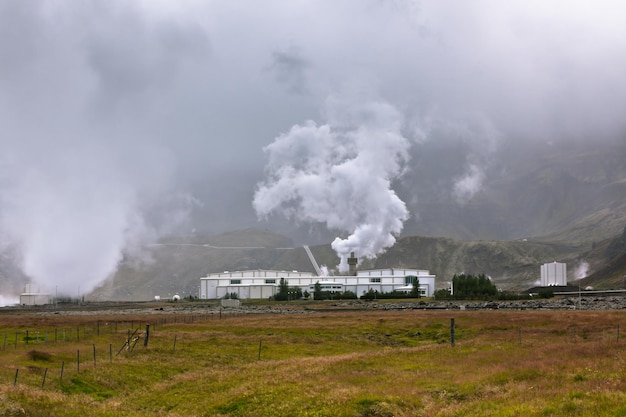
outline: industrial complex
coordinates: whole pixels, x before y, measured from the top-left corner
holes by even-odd
[[[204,299],[220,299],[235,293],[238,299],[262,299],[274,296],[278,291],[281,279],[287,280],[289,287],[298,287],[304,292],[313,293],[316,283],[320,283],[322,291],[339,292],[351,291],[359,296],[370,291],[376,291],[380,293],[396,292],[412,292],[414,279],[417,278],[419,285],[419,295],[427,297],[433,296],[435,289],[435,276],[430,274],[428,270],[394,268],[356,271],[357,260],[353,253],[348,260],[350,270],[347,275],[339,275],[327,276],[323,275],[309,251],[307,250],[315,273],[294,271],[254,270],[230,272],[212,273],[200,279],[200,291],[199,298]]]

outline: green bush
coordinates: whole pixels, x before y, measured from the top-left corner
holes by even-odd
[[[49,353],[45,352],[36,350],[32,350],[27,352],[27,355],[29,359],[36,361],[50,361],[52,357],[53,356]]]
[[[554,297],[554,293],[553,290],[549,289],[542,289],[538,291],[538,294],[540,298],[544,298],[545,299]]]

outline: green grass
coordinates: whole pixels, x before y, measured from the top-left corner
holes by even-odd
[[[113,333],[90,334],[78,340],[6,346],[0,353],[0,415],[57,416],[321,416],[569,416],[626,415],[626,361],[623,354],[625,341],[618,341],[613,332],[617,324],[626,322],[626,312],[461,312],[395,311],[249,315],[153,328],[147,349],[141,339],[133,351],[116,354],[126,340],[126,329]],[[450,319],[454,313],[456,326],[456,346],[449,346]],[[586,338],[573,339],[571,328],[585,329]],[[16,326],[0,326],[0,334],[14,334]],[[81,356],[80,371],[76,363],[77,350]],[[46,330],[30,326],[30,332]],[[20,374],[14,386],[16,369]],[[96,346],[96,364],[92,360]]]

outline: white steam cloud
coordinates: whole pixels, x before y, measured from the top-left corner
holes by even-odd
[[[482,190],[487,176],[486,172],[491,164],[492,155],[494,155],[502,138],[501,134],[495,127],[492,122],[484,116],[475,116],[473,122],[466,125],[455,124],[452,129],[448,129],[448,134],[455,137],[461,137],[469,149],[469,153],[466,158],[467,162],[467,168],[463,174],[454,179],[453,191],[453,196],[458,204],[464,205],[474,198],[475,195]]]
[[[14,148],[12,163],[1,157],[0,229],[3,234],[3,246],[19,253],[19,263],[24,273],[44,291],[57,290],[59,294],[72,295],[88,292],[115,271],[124,254],[135,250],[143,240],[153,238],[158,233],[157,229],[148,225],[145,214],[160,193],[160,187],[148,187],[144,177],[130,174],[129,167],[121,166],[120,156],[104,150],[96,151],[83,148],[75,142],[73,148],[62,147],[48,150],[49,158],[33,159],[24,154],[24,149]],[[152,169],[147,172],[154,174],[152,178],[166,184],[166,180]],[[150,167],[136,155],[144,170]]]
[[[453,192],[456,199],[459,204],[464,204],[471,200],[474,195],[481,190],[485,176],[483,171],[478,165],[471,165],[465,175],[457,179],[455,183]]]
[[[590,267],[589,263],[583,260],[578,264],[575,270],[575,273],[576,279],[581,279],[587,277],[589,274]]]
[[[400,233],[409,214],[404,203],[391,188],[391,181],[401,175],[408,156],[410,141],[401,134],[402,118],[399,112],[388,103],[379,101],[364,101],[358,104],[334,98],[327,101],[326,111],[327,123],[319,126],[313,121],[294,126],[265,148],[269,160],[266,167],[267,180],[259,185],[252,204],[260,217],[266,217],[274,211],[303,222],[323,222],[330,229],[348,233],[347,239],[338,237],[331,243],[340,258],[339,271],[347,270],[347,258],[353,250],[358,257],[374,257],[395,243],[395,235]]]
[[[176,104],[176,92],[187,77],[180,74],[195,65],[203,51],[202,34],[193,28],[180,27],[174,22],[142,14],[139,7],[116,8],[114,4],[104,3],[96,10],[58,1],[48,8],[33,4],[0,5],[0,61],[8,63],[0,68],[0,121],[2,152],[0,156],[0,250],[16,253],[16,262],[26,276],[40,291],[72,296],[86,294],[115,272],[121,260],[129,254],[137,254],[142,243],[153,240],[163,229],[163,217],[168,222],[179,220],[180,207],[186,204],[173,192],[176,169],[175,153],[170,146],[172,130],[161,127]],[[164,210],[177,216],[162,216]]]

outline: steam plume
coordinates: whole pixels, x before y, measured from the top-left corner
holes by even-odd
[[[350,234],[346,239],[338,237],[331,243],[341,260],[339,270],[347,270],[347,258],[352,250],[359,256],[374,257],[395,243],[394,235],[400,233],[409,214],[404,203],[391,188],[391,181],[401,175],[408,154],[409,142],[401,133],[402,116],[391,104],[379,101],[369,101],[358,104],[351,103],[332,97],[327,103],[326,109],[327,123],[319,126],[313,121],[293,126],[288,132],[277,137],[273,143],[264,148],[269,160],[266,167],[267,180],[259,185],[253,203],[258,216],[266,217],[275,211],[298,221],[325,223],[328,228]]]
[[[116,271],[119,262],[130,253],[136,254],[141,242],[152,241],[162,227],[152,220],[161,211],[176,212],[179,205],[170,203],[176,171],[175,154],[170,146],[173,127],[165,129],[162,122],[175,106],[174,100],[186,78],[180,72],[194,70],[205,45],[201,32],[141,11],[139,6],[119,7],[121,3],[90,4],[84,9],[62,1],[48,8],[37,3],[2,5],[0,16],[0,61],[10,63],[0,69],[0,117],[2,152],[0,156],[0,250],[16,252],[16,263],[39,290],[72,296],[87,293]]]
[[[581,260],[577,266],[575,270],[575,273],[576,279],[581,279],[587,277],[589,274],[590,267],[589,263],[583,260]]]

